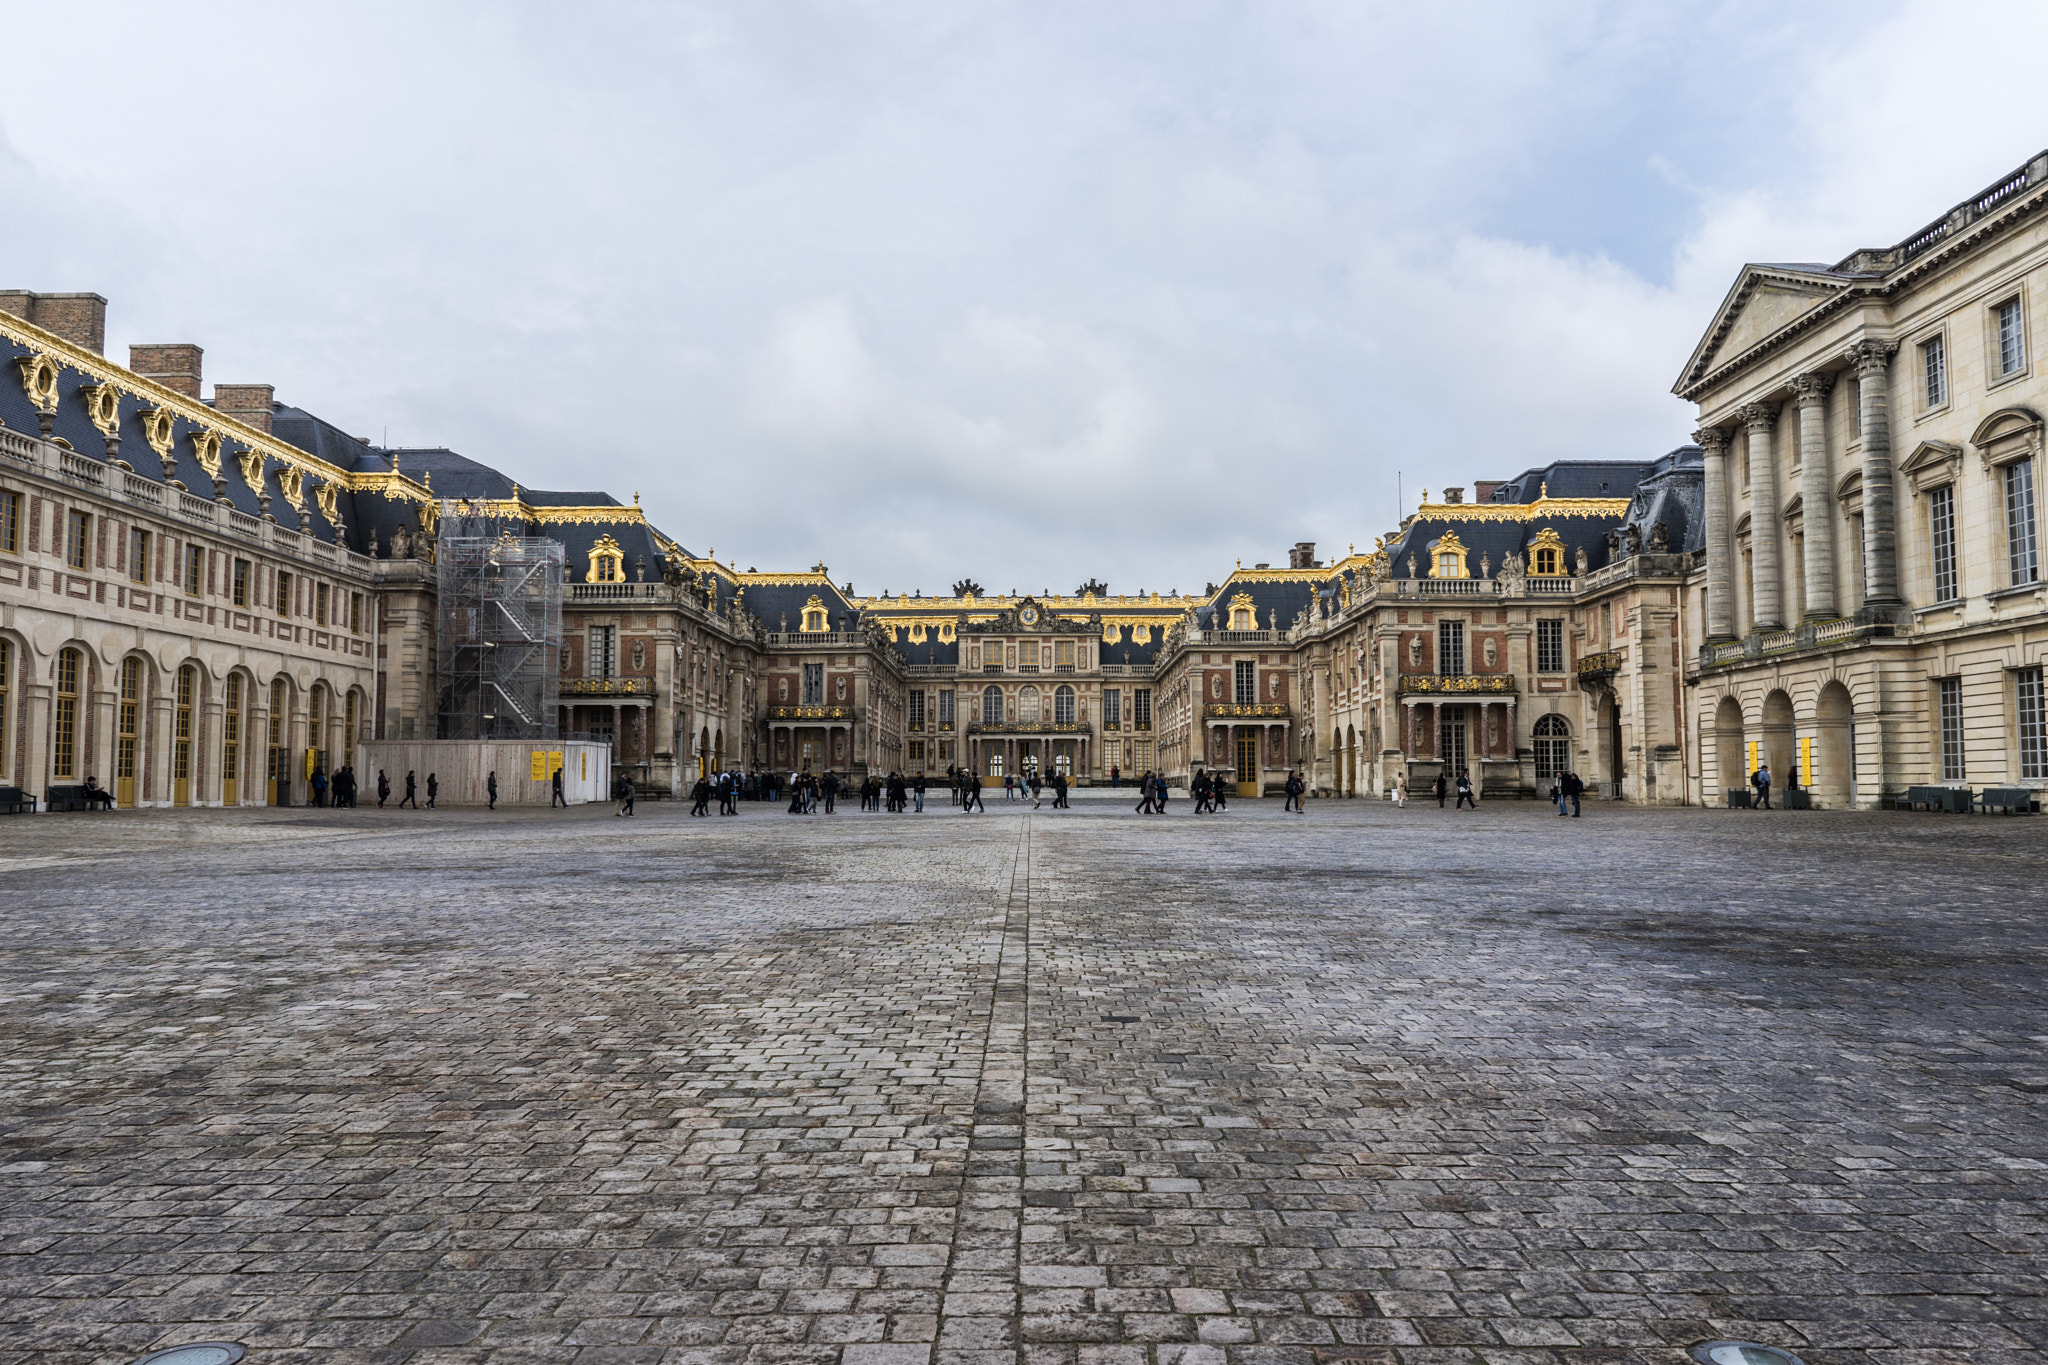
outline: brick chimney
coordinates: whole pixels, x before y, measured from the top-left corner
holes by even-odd
[[[1305,569],[1319,567],[1315,559],[1315,542],[1298,542],[1291,548],[1289,563],[1291,569]]]
[[[129,347],[129,370],[195,400],[201,398],[202,347],[189,343],[136,344]]]
[[[1488,481],[1475,481],[1474,490],[1474,503],[1489,503],[1493,501],[1493,495],[1503,482],[1498,480]]]
[[[213,407],[224,415],[234,418],[267,434],[272,434],[274,398],[274,386],[266,384],[229,385],[216,383],[214,387]]]
[[[94,293],[39,293],[23,290],[0,290],[0,311],[10,314],[96,353],[104,352],[106,299]]]

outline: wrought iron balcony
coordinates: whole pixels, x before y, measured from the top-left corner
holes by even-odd
[[[1623,663],[1622,655],[1616,651],[1606,651],[1580,657],[1575,670],[1582,681],[1603,681],[1619,671]]]
[[[984,723],[968,724],[967,731],[968,735],[1037,735],[1041,734],[1074,735],[1093,733],[1093,724],[1084,720],[1064,723],[1051,721]]]
[[[614,677],[602,678],[565,679],[560,682],[559,691],[562,696],[652,696],[654,691],[653,680],[644,678]]]
[[[1262,703],[1258,704],[1209,704],[1203,710],[1206,719],[1283,719],[1292,715],[1288,703]]]
[[[768,706],[766,714],[768,720],[853,720],[856,712],[852,706],[818,705],[804,705],[788,706]]]

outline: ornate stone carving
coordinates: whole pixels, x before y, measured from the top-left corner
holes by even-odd
[[[145,440],[157,456],[163,468],[165,481],[175,478],[177,464],[174,447],[175,412],[161,407],[143,408],[138,414]]]
[[[1582,546],[1577,549],[1575,556],[1576,573],[1582,577],[1588,572],[1589,562],[1585,548]]]
[[[105,443],[107,458],[112,461],[118,453],[120,441],[120,391],[112,382],[80,386],[78,391],[89,418],[101,434]]]
[[[1719,428],[1708,427],[1697,430],[1693,435],[1693,439],[1709,457],[1725,454],[1728,443],[1728,433]]]
[[[1803,407],[1824,402],[1836,380],[1835,373],[1809,372],[1795,377],[1790,382],[1797,405]]]
[[[1856,367],[1860,379],[1866,380],[1881,377],[1891,358],[1899,348],[1897,343],[1872,340],[1866,340],[1851,345],[1845,353],[1846,359]]]
[[[1775,420],[1778,410],[1778,405],[1774,403],[1757,402],[1745,405],[1737,410],[1735,414],[1738,420],[1754,431],[1759,428],[1767,431]]]
[[[41,436],[47,437],[52,434],[58,402],[59,389],[58,384],[61,368],[56,360],[42,353],[33,353],[17,360],[25,393],[36,407]]]
[[[1661,554],[1670,552],[1669,529],[1662,521],[1653,524],[1648,540],[1648,552],[1655,554]]]
[[[408,528],[401,523],[391,534],[389,545],[389,556],[394,559],[403,559],[411,557],[412,534]]]

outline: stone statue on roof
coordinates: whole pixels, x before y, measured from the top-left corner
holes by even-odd
[[[1653,524],[1648,541],[1648,549],[1650,553],[1661,554],[1670,552],[1669,530],[1662,521]]]

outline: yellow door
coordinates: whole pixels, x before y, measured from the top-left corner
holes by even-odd
[[[1237,773],[1237,796],[1242,797],[1255,797],[1260,795],[1259,743],[1260,733],[1256,728],[1239,731],[1236,741]]]
[[[186,664],[178,673],[174,718],[173,785],[172,804],[182,807],[191,805],[191,785],[194,693],[196,686],[196,669]]]
[[[115,794],[118,805],[132,808],[136,803],[136,790],[140,677],[140,660],[129,658],[122,661],[120,673],[120,698],[118,708]]]
[[[230,674],[226,681],[221,775],[222,779],[222,804],[228,808],[238,805],[238,784],[242,722],[242,678],[240,674]]]

